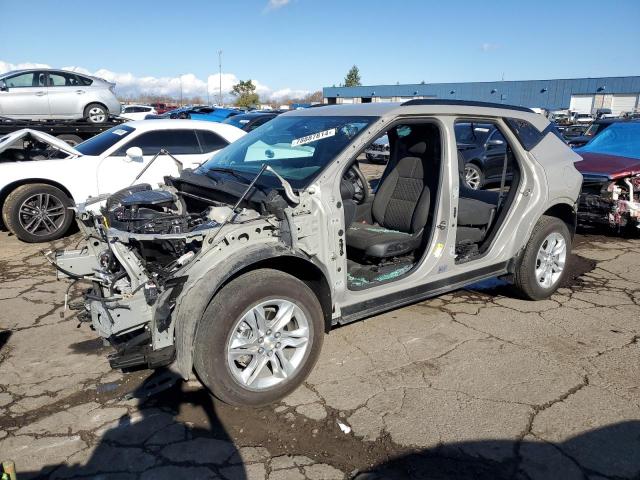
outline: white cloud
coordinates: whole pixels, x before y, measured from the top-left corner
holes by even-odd
[[[488,52],[494,50],[495,50],[501,47],[499,44],[492,43],[486,42],[481,45],[481,50],[484,52]]]
[[[217,102],[220,86],[220,77],[219,73],[211,74],[204,80],[197,77],[193,74],[189,73],[174,77],[135,76],[131,73],[124,73],[114,72],[107,69],[100,69],[94,72],[78,66],[67,66],[62,69],[99,77],[116,84],[116,93],[120,96],[127,98],[142,95],[155,95],[179,98],[181,87],[183,97],[188,98],[198,96],[206,100],[208,91],[211,103]],[[303,96],[311,92],[305,90],[296,90],[289,88],[285,88],[274,91],[269,87],[256,80],[252,79],[258,93],[263,100],[279,100],[285,97],[291,98]],[[222,73],[222,94],[226,101],[230,101],[230,93],[233,85],[239,82],[239,78],[233,73]],[[26,63],[14,64],[6,62],[0,60],[0,73],[23,68],[49,68],[49,65],[40,63]]]
[[[269,0],[267,5],[265,9],[266,11],[275,10],[283,7],[289,4],[291,0]]]

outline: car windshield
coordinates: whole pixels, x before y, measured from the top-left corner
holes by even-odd
[[[100,155],[121,140],[132,133],[135,129],[126,125],[118,125],[77,145],[75,149],[84,155],[89,155],[93,156]]]
[[[257,173],[263,164],[269,165],[295,188],[304,188],[345,148],[370,124],[378,117],[352,116],[305,116],[281,116],[267,123],[262,127],[253,131],[217,153],[198,170],[203,174],[218,169],[229,169],[249,177]],[[265,177],[273,175],[266,172]]]
[[[640,159],[640,123],[633,122],[631,123],[617,123],[610,126],[599,134],[583,147],[576,149],[576,152],[594,153],[598,153],[621,156],[632,158]]]

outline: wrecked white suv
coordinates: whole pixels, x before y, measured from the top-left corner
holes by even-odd
[[[111,195],[99,216],[80,206],[77,217],[86,238],[86,248],[56,253],[54,263],[62,276],[91,283],[82,305],[84,319],[116,349],[110,357],[113,368],[175,366],[186,379],[195,372],[215,396],[235,405],[261,405],[276,401],[295,389],[311,371],[318,357],[325,334],[333,327],[418,301],[492,277],[507,277],[525,298],[542,299],[555,292],[564,274],[576,221],[576,203],[582,179],[573,164],[579,157],[557,137],[547,119],[524,108],[459,101],[416,100],[403,103],[327,106],[286,113],[236,141],[199,168],[165,180],[166,185],[156,191],[143,184]],[[493,190],[470,190],[463,181],[464,161],[457,153],[455,123],[471,121],[496,125],[506,140],[501,186]],[[376,178],[365,178],[357,160],[376,139],[386,135],[389,141],[389,162]]]

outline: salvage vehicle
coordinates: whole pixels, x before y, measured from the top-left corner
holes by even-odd
[[[389,154],[390,149],[389,140],[387,136],[383,135],[370,144],[368,149],[365,150],[365,156],[367,160],[371,163],[378,163],[383,164],[388,162],[390,153]]]
[[[582,174],[584,179],[579,201],[578,217],[581,224],[607,225],[617,230],[625,229],[637,232],[640,225],[640,122],[636,121],[614,122],[585,146],[574,150],[584,159],[576,163],[576,167]]]
[[[572,148],[577,148],[585,145],[600,133],[602,132],[611,125],[615,123],[629,121],[625,119],[614,118],[603,118],[595,121],[587,127],[582,135],[574,136],[568,139],[567,142]],[[566,137],[566,131],[562,133]]]
[[[0,139],[0,207],[2,211],[2,224],[20,239],[27,242],[44,242],[62,237],[73,223],[74,213],[70,208],[92,196],[115,191],[136,182],[159,183],[165,175],[174,174],[183,166],[190,168],[197,167],[214,153],[242,136],[246,133],[232,126],[206,122],[161,120],[130,122],[116,126],[74,147],[68,145],[59,139],[45,133],[27,129],[19,130]]]
[[[122,109],[115,95],[115,84],[100,78],[68,71],[38,68],[11,71],[0,75],[0,115],[11,118],[36,120],[55,119],[83,119],[90,123],[105,123],[111,115],[118,115]]]
[[[576,220],[575,206],[582,178],[573,165],[579,158],[549,127],[549,120],[524,108],[476,102],[416,99],[403,103],[378,103],[325,106],[285,113],[228,146],[197,169],[169,179],[157,190],[143,184],[113,193],[98,213],[90,205],[78,207],[78,222],[87,241],[83,248],[48,254],[60,277],[91,284],[81,303],[73,306],[82,310],[81,318],[116,349],[109,359],[113,368],[156,367],[172,363],[185,379],[195,372],[216,397],[231,404],[256,406],[274,402],[294,390],[311,371],[319,355],[324,333],[335,327],[419,301],[492,277],[508,277],[522,297],[535,300],[551,296],[565,277]],[[454,134],[456,122],[489,124],[501,132],[505,145],[504,161],[512,164],[513,173],[499,191],[478,191],[467,188]],[[358,157],[379,137],[386,134],[390,143],[390,157],[374,195],[358,165]]]

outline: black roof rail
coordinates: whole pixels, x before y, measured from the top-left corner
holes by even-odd
[[[494,108],[506,109],[530,113],[534,113],[530,108],[518,106],[501,104],[496,103],[475,101],[441,99],[443,100],[435,99],[415,99],[413,100],[409,100],[401,104],[401,106],[430,105],[469,106],[477,107]]]

